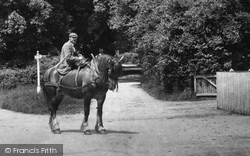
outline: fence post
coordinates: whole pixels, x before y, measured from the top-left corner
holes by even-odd
[[[194,75],[194,90],[195,96],[197,91],[196,80],[196,75]]]

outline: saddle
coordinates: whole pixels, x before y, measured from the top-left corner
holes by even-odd
[[[77,88],[77,80],[79,73],[80,70],[86,68],[88,66],[90,66],[90,61],[86,60],[88,59],[84,59],[80,61],[75,63],[75,68],[73,65],[71,71],[68,72],[68,73],[64,74],[59,73],[57,69],[56,70],[60,76],[59,79],[58,84],[60,85],[63,78],[70,72],[76,69],[77,69],[77,72],[75,76],[75,84]]]
[[[77,70],[75,77],[75,84],[77,87],[77,80],[79,73],[80,70],[86,68],[86,67],[90,67],[90,61],[86,60],[88,59],[84,59],[80,61],[75,64],[75,67],[72,66],[72,68],[69,72],[65,74],[61,74],[57,69],[57,66],[55,66],[51,68],[45,73],[44,78],[45,83],[46,81],[46,86],[53,86],[58,88],[59,91],[61,83],[61,82],[64,77],[71,72],[75,70]],[[49,79],[53,70],[54,68],[56,73],[53,73],[57,75],[57,77],[56,75],[58,81],[56,82],[58,83],[55,83],[49,82]]]

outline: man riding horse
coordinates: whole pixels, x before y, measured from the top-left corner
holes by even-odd
[[[77,51],[76,51],[75,47],[74,47],[77,41],[78,35],[75,33],[70,33],[69,35],[69,39],[63,46],[61,50],[60,62],[59,62],[57,66],[57,70],[60,75],[65,75],[74,68],[74,66],[83,60],[85,58]]]

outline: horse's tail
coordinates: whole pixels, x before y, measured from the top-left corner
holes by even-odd
[[[40,82],[41,86],[41,93],[40,93],[46,101],[47,103],[49,99],[49,95],[45,85],[45,83],[49,81],[50,75],[50,73],[53,68],[49,68],[51,69],[46,70],[42,77],[41,78]]]
[[[41,82],[41,92],[40,93],[42,97],[46,100],[47,103],[48,99],[48,93],[46,88],[45,85],[44,79],[42,77],[40,84]]]

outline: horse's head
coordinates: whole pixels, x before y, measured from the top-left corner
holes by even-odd
[[[99,65],[99,70],[102,76],[103,83],[105,83],[108,87],[108,89],[113,90],[118,86],[118,77],[121,75],[122,71],[121,59],[119,60],[108,55],[100,55],[97,57],[98,67]]]
[[[118,60],[114,58],[113,58],[109,60],[108,63],[109,64],[108,67],[108,77],[109,89],[114,90],[116,87],[118,90],[118,77],[121,76],[122,72],[122,67],[121,60],[124,58],[122,58],[119,60]]]

